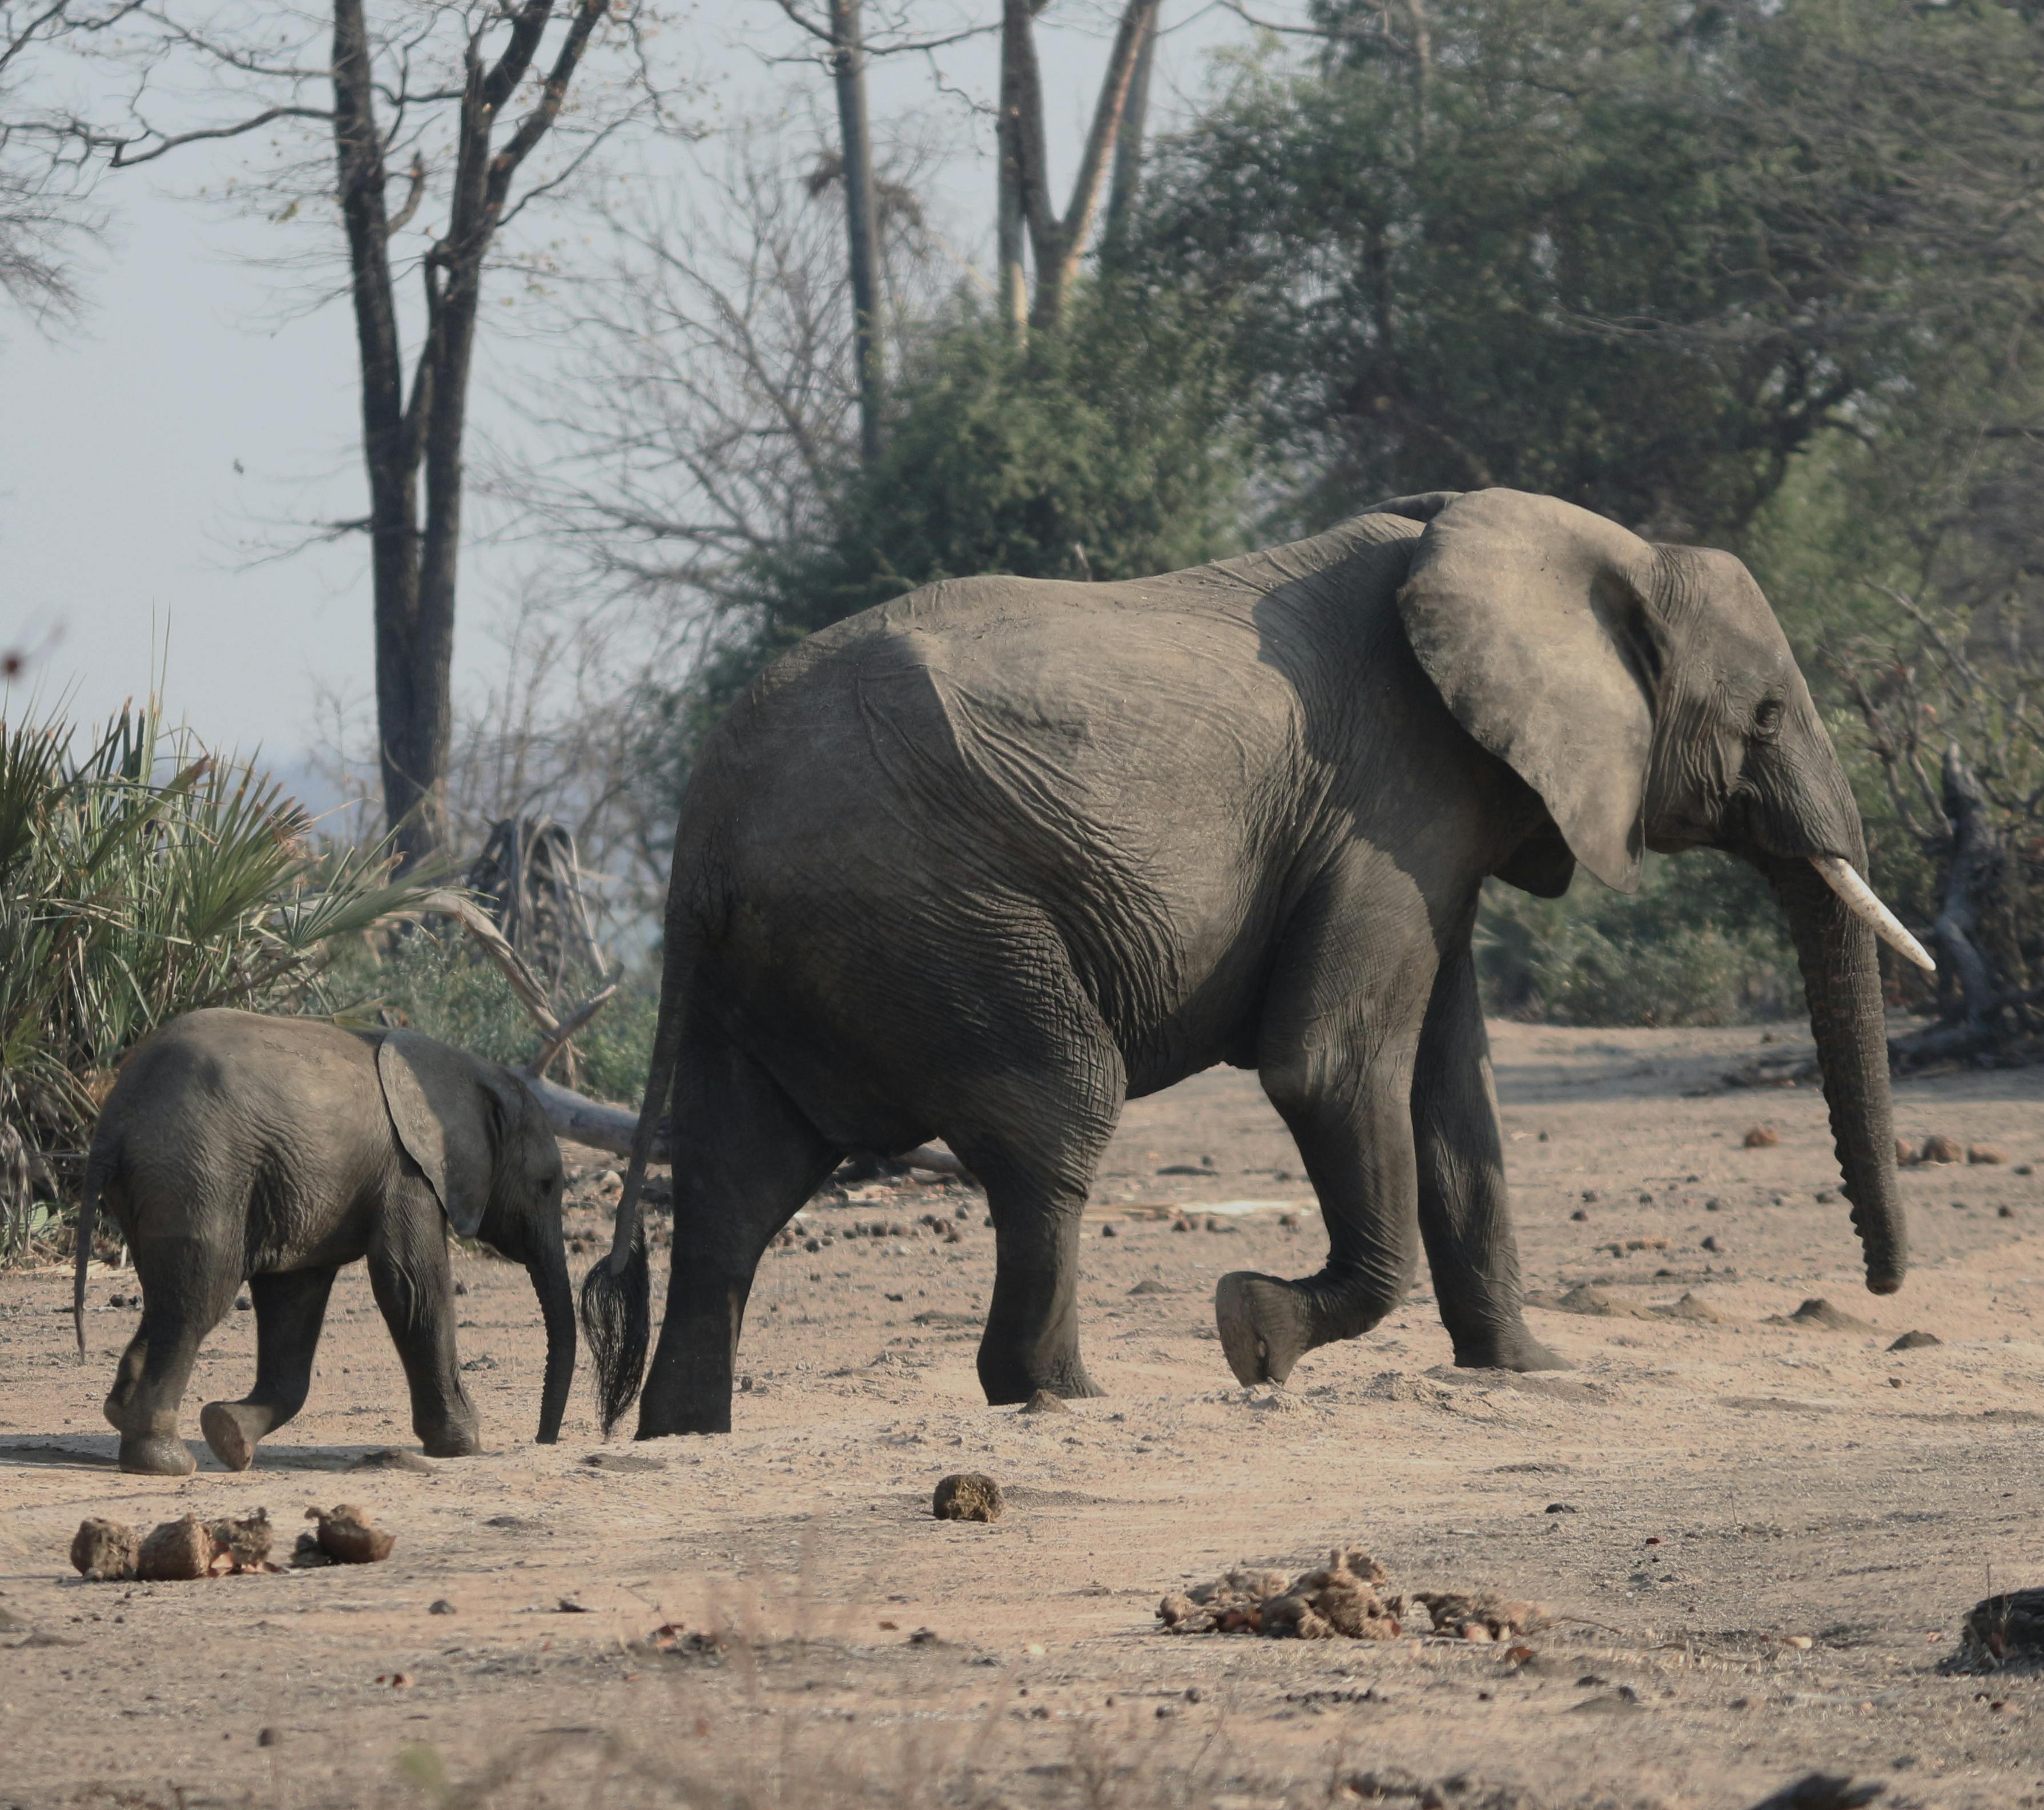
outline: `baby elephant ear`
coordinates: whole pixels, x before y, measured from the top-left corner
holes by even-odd
[[[1420,663],[1459,723],[1482,747],[1510,766],[1543,800],[1573,855],[1606,884],[1626,893],[1636,889],[1644,838],[1642,813],[1651,747],[1661,647],[1648,607],[1656,561],[1651,546],[1606,519],[1555,499],[1500,489],[1466,494],[1441,509],[1423,531],[1399,604],[1408,637]]]
[[[421,1170],[456,1233],[466,1238],[478,1235],[490,1189],[494,1160],[491,1133],[494,1102],[471,1058],[418,1033],[399,1030],[385,1032],[378,1050],[377,1069],[388,1112],[401,1147]]]

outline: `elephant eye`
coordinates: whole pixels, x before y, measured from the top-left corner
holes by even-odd
[[[1769,698],[1762,701],[1754,714],[1754,733],[1763,739],[1771,740],[1779,734],[1783,719],[1783,706],[1781,699]]]

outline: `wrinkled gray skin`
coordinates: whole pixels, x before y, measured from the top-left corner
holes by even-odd
[[[1370,1328],[1400,1301],[1424,1243],[1458,1364],[1530,1370],[1558,1364],[1526,1330],[1470,936],[1485,875],[1555,896],[1577,863],[1630,890],[1642,850],[1731,849],[1768,874],[1788,914],[1806,980],[1845,1185],[1873,1291],[1896,1289],[1905,1268],[1874,943],[1804,858],[1866,859],[1854,801],[1777,622],[1744,567],[1727,554],[1654,544],[1556,500],[1499,490],[1397,499],[1304,543],[1156,579],[1094,585],[993,578],[937,583],[816,636],[772,668],[712,738],[685,802],[676,846],[649,1121],[671,1091],[676,1201],[671,1289],[638,1422],[640,1436],[725,1430],[740,1318],[762,1250],[843,1155],[946,1139],[988,1188],[998,1266],[978,1366],[989,1402],[1097,1393],[1081,1358],[1074,1297],[1082,1204],[1123,1103],[1218,1063],[1254,1068],[1293,1134],[1331,1240],[1326,1265],[1304,1280],[1231,1274],[1216,1298],[1224,1349],[1238,1379],[1282,1381],[1306,1351]]]
[[[257,1324],[257,1379],[246,1398],[206,1405],[200,1424],[213,1454],[232,1469],[247,1467],[261,1438],[296,1415],[305,1399],[325,1306],[339,1266],[366,1258],[371,1286],[406,1370],[415,1430],[431,1456],[467,1456],[480,1451],[476,1414],[460,1381],[447,1239],[451,1225],[525,1265],[542,1305],[549,1343],[538,1439],[555,1439],[575,1364],[575,1328],[561,1229],[562,1164],[555,1137],[530,1092],[512,1072],[408,1032],[348,1032],[327,1023],[216,1009],[193,1013],[162,1028],[132,1053],[101,1113],[88,1159],[75,1286],[80,1308],[95,1209],[103,1204],[121,1226],[144,1297],[141,1324],[121,1358],[104,1412],[121,1435],[118,1462],[125,1470],[181,1476],[195,1467],[179,1430],[179,1408],[198,1347],[247,1281]]]

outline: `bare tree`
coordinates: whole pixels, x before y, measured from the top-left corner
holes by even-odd
[[[651,12],[637,0],[331,0],[331,6],[228,8],[178,0],[146,0],[134,12],[122,60],[133,77],[122,125],[80,129],[117,169],[144,165],[202,144],[238,140],[263,148],[244,183],[279,221],[310,210],[328,232],[322,248],[344,260],[359,346],[367,515],[326,528],[368,536],[373,582],[379,766],[385,808],[407,868],[438,852],[446,839],[446,782],[453,720],[451,678],[464,485],[463,443],[485,277],[504,231],[532,203],[558,196],[601,146],[629,125],[667,116],[644,51]],[[409,332],[400,280],[418,285]]]
[[[800,539],[856,444],[859,391],[842,227],[826,197],[836,177],[834,156],[794,145],[777,123],[742,125],[696,161],[694,178],[647,202],[607,209],[615,248],[607,268],[586,273],[563,292],[561,338],[577,349],[535,421],[555,455],[543,468],[505,473],[501,481],[585,576],[584,594],[650,605],[638,613],[653,671],[682,670],[715,644],[720,630],[748,609],[756,565]],[[943,272],[916,196],[916,156],[909,150],[876,174],[875,194],[883,340],[928,310]]]
[[[1056,327],[1087,246],[1095,214],[1113,159],[1137,68],[1155,23],[1160,0],[1126,0],[1067,204],[1062,215],[1053,211],[1049,182],[1044,101],[1035,39],[1035,21],[1047,9],[1050,0],[1003,0],[998,143],[997,257],[1002,317],[1015,332]],[[1035,271],[1035,289],[1025,303],[1024,231]]]
[[[75,44],[98,38],[139,10],[139,0],[0,0],[0,294],[34,318],[45,322],[75,314],[80,300],[75,279],[74,256],[79,244],[97,235],[104,220],[91,198],[94,167],[90,148],[76,136],[69,114],[54,105],[58,68]]]

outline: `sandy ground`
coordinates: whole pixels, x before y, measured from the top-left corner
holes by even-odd
[[[66,1280],[53,1270],[0,1279],[0,1804],[706,1802],[732,1785],[761,1802],[1317,1804],[1419,1790],[1403,1803],[1747,1805],[1812,1767],[1888,1782],[1887,1804],[2044,1804],[2044,1681],[1946,1671],[1962,1613],[1990,1589],[2044,1582],[2038,1428],[2044,1418],[2044,1178],[2018,1170],[2044,1158],[2044,1072],[1946,1076],[1898,1089],[1898,1128],[2002,1146],[2006,1165],[1906,1170],[1916,1266],[1900,1297],[1865,1295],[1815,1089],[1693,1092],[1759,1048],[1761,1032],[1577,1032],[1493,1028],[1528,1285],[1552,1295],[1589,1281],[1630,1311],[1694,1298],[1719,1319],[1533,1311],[1535,1330],[1580,1367],[1558,1378],[1454,1373],[1427,1285],[1372,1336],[1310,1355],[1284,1393],[1235,1387],[1212,1332],[1212,1285],[1229,1267],[1310,1271],[1324,1246],[1293,1151],[1251,1076],[1218,1071],[1129,1109],[1089,1214],[1082,1294],[1088,1361],[1108,1397],[1036,1417],[982,1405],[972,1361],[993,1257],[981,1201],[957,1186],[865,1187],[805,1215],[826,1246],[770,1254],[753,1300],[731,1437],[604,1446],[581,1393],[558,1447],[532,1446],[543,1341],[521,1271],[464,1253],[462,1349],[492,1453],[408,1472],[355,1469],[367,1453],[413,1445],[398,1367],[358,1267],[338,1285],[311,1405],[241,1475],[221,1472],[197,1440],[197,1406],[252,1376],[252,1316],[236,1313],[208,1343],[186,1408],[201,1470],[180,1483],[121,1476],[98,1406],[134,1316],[105,1305],[128,1278],[94,1275],[86,1366],[71,1355]],[[1554,1612],[1529,1664],[1466,1641],[1301,1642],[1158,1632],[1158,1597],[1239,1561],[1302,1569],[1338,1541],[1369,1547],[1403,1589],[1490,1585]],[[398,1537],[389,1563],[158,1585],[83,1584],[63,1556],[82,1516],[154,1521],[268,1508],[288,1539],[308,1504],[359,1501]],[[990,1527],[932,1520],[936,1480],[962,1469],[999,1478],[1011,1507]],[[1843,1332],[1767,1324],[1815,1295],[1871,1324]],[[1774,1148],[1741,1147],[1757,1121],[1779,1128]],[[1943,1343],[1891,1354],[1911,1328]]]

